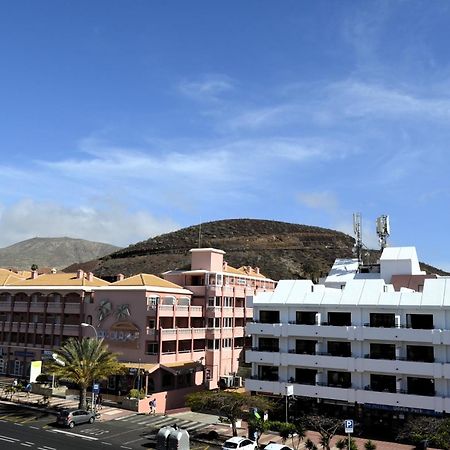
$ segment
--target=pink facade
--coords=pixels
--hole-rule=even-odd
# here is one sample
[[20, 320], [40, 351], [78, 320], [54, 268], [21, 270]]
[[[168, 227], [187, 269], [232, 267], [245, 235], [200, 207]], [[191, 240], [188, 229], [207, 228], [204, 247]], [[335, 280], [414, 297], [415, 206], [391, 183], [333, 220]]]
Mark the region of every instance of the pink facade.
[[[196, 390], [239, 385], [238, 368], [246, 342], [244, 329], [247, 321], [252, 320], [252, 309], [247, 306], [246, 298], [259, 292], [274, 289], [275, 282], [265, 277], [256, 269], [250, 267], [232, 268], [223, 261], [224, 252], [216, 249], [195, 249], [191, 251], [192, 259], [191, 270], [166, 272], [163, 279], [153, 275], [141, 274], [126, 278], [118, 275], [118, 282], [108, 283], [82, 271], [75, 274], [32, 274], [25, 278], [7, 271], [0, 272], [0, 315], [3, 319], [0, 329], [0, 372], [25, 378], [31, 361], [43, 358], [70, 337], [95, 337], [95, 332], [130, 370], [125, 376], [112, 376], [102, 387], [102, 393], [113, 395], [120, 400], [132, 389], [143, 389], [146, 395], [157, 398], [158, 412], [184, 407], [184, 394]], [[93, 326], [83, 327], [80, 323], [87, 323]]]

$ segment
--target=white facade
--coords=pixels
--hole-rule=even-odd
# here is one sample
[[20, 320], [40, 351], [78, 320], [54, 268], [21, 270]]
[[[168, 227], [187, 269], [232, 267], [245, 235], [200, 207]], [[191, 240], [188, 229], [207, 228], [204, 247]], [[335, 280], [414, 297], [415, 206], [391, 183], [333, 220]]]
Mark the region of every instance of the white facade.
[[395, 292], [393, 285], [385, 283], [394, 275], [421, 276], [415, 251], [389, 248], [384, 250], [378, 274], [355, 274], [352, 265], [348, 264], [351, 275], [340, 288], [314, 285], [308, 280], [280, 281], [275, 291], [253, 297], [254, 322], [247, 325], [246, 332], [252, 335], [252, 349], [246, 352], [246, 361], [252, 364], [252, 378], [246, 380], [246, 391], [284, 395], [288, 385], [293, 385], [295, 396], [371, 406], [380, 406], [423, 412], [450, 412], [450, 278], [425, 279], [422, 293], [405, 288]]

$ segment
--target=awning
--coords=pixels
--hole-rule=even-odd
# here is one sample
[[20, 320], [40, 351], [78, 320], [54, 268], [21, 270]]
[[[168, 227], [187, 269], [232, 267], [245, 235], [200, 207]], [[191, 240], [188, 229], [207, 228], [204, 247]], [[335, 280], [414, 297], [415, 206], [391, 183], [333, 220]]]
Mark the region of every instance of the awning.
[[147, 372], [150, 373], [154, 372], [155, 370], [159, 368], [159, 364], [155, 363], [150, 363], [130, 362], [122, 362], [121, 364], [127, 368], [139, 370], [139, 369]]
[[175, 375], [186, 373], [190, 371], [196, 371], [199, 367], [203, 367], [201, 363], [197, 362], [194, 362], [190, 361], [192, 362], [186, 362], [184, 363], [178, 362], [161, 364], [160, 367], [174, 374]]

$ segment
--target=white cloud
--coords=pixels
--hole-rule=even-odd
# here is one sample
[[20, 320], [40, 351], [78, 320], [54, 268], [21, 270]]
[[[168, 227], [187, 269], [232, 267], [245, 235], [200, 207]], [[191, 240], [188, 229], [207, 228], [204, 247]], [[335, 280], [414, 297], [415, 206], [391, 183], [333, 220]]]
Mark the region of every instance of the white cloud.
[[178, 90], [184, 95], [198, 101], [206, 101], [217, 100], [220, 95], [226, 92], [234, 89], [234, 82], [230, 77], [220, 74], [208, 74], [195, 81], [184, 80], [178, 84]]
[[300, 203], [310, 208], [316, 209], [323, 210], [327, 212], [333, 212], [337, 209], [338, 205], [338, 201], [334, 194], [326, 191], [322, 192], [305, 192], [297, 194], [297, 198]]
[[179, 228], [171, 219], [155, 217], [146, 211], [131, 212], [119, 205], [108, 205], [102, 209], [89, 206], [67, 207], [52, 203], [41, 203], [28, 199], [0, 209], [0, 246], [4, 247], [13, 243], [33, 237], [57, 237], [66, 236], [74, 238], [78, 238], [124, 246]]

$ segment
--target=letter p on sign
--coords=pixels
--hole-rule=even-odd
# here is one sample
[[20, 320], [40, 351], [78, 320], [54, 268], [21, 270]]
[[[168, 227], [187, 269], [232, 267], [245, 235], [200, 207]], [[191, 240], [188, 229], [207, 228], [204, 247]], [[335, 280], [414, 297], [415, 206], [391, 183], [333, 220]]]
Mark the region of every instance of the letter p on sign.
[[345, 427], [345, 433], [353, 433], [353, 431], [354, 423], [352, 419], [348, 419], [347, 421], [346, 419], [344, 423]]

